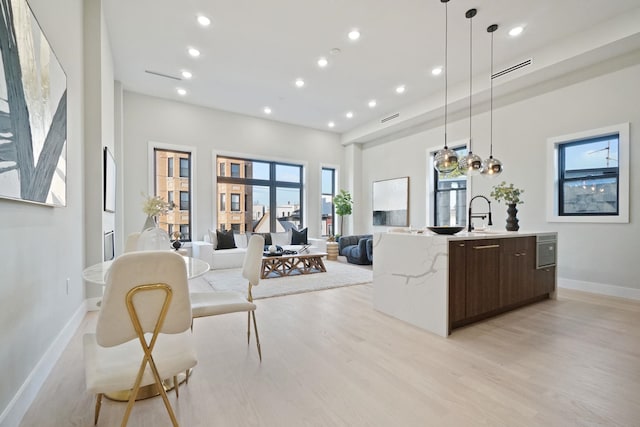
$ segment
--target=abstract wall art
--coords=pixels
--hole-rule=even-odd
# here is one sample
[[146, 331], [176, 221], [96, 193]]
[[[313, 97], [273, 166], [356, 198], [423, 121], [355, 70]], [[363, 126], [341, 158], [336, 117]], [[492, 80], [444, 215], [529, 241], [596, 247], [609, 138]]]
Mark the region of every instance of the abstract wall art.
[[66, 186], [67, 80], [66, 75], [43, 33], [27, 2], [23, 0], [0, 0], [0, 110], [0, 197], [57, 206], [66, 206]]
[[393, 226], [404, 227], [409, 225], [408, 214], [409, 210], [409, 177], [397, 178], [373, 182], [373, 226]]

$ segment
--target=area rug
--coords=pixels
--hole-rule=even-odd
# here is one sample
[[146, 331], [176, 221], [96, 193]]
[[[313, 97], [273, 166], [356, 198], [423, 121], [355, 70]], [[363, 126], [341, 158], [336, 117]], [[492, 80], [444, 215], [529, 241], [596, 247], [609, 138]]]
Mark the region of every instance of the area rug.
[[[258, 299], [320, 290], [354, 285], [372, 282], [372, 267], [362, 267], [348, 264], [337, 261], [325, 261], [327, 272], [277, 278], [261, 279], [259, 286], [254, 287], [252, 291], [254, 299]], [[237, 291], [243, 293], [247, 293], [247, 282], [241, 275], [241, 269], [226, 269], [222, 270], [213, 270], [198, 278], [189, 281], [191, 292], [214, 291]]]

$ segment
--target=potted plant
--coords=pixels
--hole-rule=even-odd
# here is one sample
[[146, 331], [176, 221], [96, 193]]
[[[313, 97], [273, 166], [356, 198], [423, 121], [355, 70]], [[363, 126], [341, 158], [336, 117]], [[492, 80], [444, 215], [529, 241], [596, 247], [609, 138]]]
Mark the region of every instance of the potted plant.
[[336, 210], [336, 214], [341, 217], [340, 230], [340, 236], [344, 235], [343, 234], [344, 218], [342, 217], [352, 214], [352, 209], [353, 201], [350, 193], [342, 189], [341, 189], [339, 193], [335, 196], [333, 202]]
[[517, 211], [516, 205], [524, 203], [520, 197], [524, 190], [515, 187], [511, 182], [508, 186], [504, 180], [498, 185], [494, 186], [490, 196], [498, 202], [503, 202], [508, 205], [507, 213], [508, 213], [506, 229], [508, 231], [516, 231], [519, 229], [518, 220], [516, 216], [518, 211]]

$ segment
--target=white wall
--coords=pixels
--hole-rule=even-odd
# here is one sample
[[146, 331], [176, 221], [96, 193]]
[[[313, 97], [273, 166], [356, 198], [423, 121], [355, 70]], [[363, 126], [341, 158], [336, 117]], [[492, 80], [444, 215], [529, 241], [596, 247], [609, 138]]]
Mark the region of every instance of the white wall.
[[306, 189], [305, 224], [309, 229], [309, 237], [318, 237], [321, 223], [320, 208], [320, 186], [321, 166], [327, 164], [342, 165], [343, 150], [337, 134], [289, 125], [267, 120], [185, 104], [125, 91], [124, 96], [124, 114], [123, 161], [124, 180], [127, 184], [124, 190], [124, 234], [139, 231], [146, 219], [142, 211], [142, 193], [149, 192], [148, 141], [167, 144], [195, 147], [195, 194], [194, 235], [201, 240], [207, 229], [215, 227], [214, 218], [214, 174], [213, 153], [234, 153], [240, 156], [305, 163], [306, 169]]
[[[56, 208], [0, 199], [0, 233], [3, 243], [0, 247], [0, 364], [4, 369], [0, 387], [0, 425], [16, 425], [32, 395], [46, 376], [47, 372], [44, 361], [49, 355], [55, 362], [55, 353], [63, 348], [55, 348], [56, 338], [73, 328], [65, 328], [69, 321], [84, 314], [83, 303], [84, 298], [82, 278], [84, 244], [83, 215], [83, 14], [82, 0], [30, 0], [29, 4], [67, 75], [68, 104], [67, 115], [67, 207]], [[67, 277], [70, 282], [67, 293]]]
[[[85, 232], [86, 266], [103, 261], [103, 232], [115, 230], [115, 213], [103, 212], [103, 147], [107, 146], [115, 157], [114, 132], [114, 90], [113, 63], [107, 29], [102, 10], [102, 0], [84, 0], [84, 20], [85, 88], [85, 150], [84, 155], [85, 175], [84, 179], [85, 187]], [[98, 297], [102, 292], [102, 287], [94, 284], [88, 284], [86, 290], [88, 297]]]
[[[636, 262], [640, 227], [636, 215], [640, 210], [639, 175], [632, 165], [630, 175], [630, 224], [589, 224], [547, 223], [545, 206], [547, 138], [627, 122], [631, 123], [630, 139], [631, 165], [640, 164], [639, 138], [636, 130], [640, 128], [638, 104], [640, 97], [640, 54], [624, 59], [624, 68], [596, 76], [582, 73], [584, 79], [573, 79], [569, 76], [539, 87], [527, 89], [526, 94], [511, 95], [509, 103], [505, 100], [495, 102], [501, 107], [494, 108], [494, 156], [502, 160], [505, 166], [505, 172], [494, 182], [478, 176], [472, 180], [473, 194], [489, 195], [492, 186], [504, 180], [524, 189], [524, 204], [518, 207], [521, 230], [557, 230], [559, 234], [559, 277], [587, 288], [589, 282], [631, 289], [631, 295], [640, 296], [640, 263]], [[427, 148], [442, 146], [442, 126], [406, 136], [386, 140], [389, 142], [368, 144], [363, 149], [362, 197], [357, 197], [365, 207], [358, 210], [362, 222], [372, 231], [371, 208], [371, 187], [373, 181], [410, 175], [410, 221], [413, 226], [432, 225], [432, 219], [427, 218], [426, 206], [428, 194], [426, 162]], [[485, 111], [473, 117], [473, 151], [485, 159], [489, 150], [489, 114]], [[450, 124], [448, 134], [449, 142], [468, 138], [468, 120], [460, 120]], [[506, 206], [492, 203], [495, 227], [503, 227], [506, 216]], [[609, 289], [611, 294], [630, 295], [624, 289], [620, 292]], [[601, 286], [591, 290], [603, 290]]]

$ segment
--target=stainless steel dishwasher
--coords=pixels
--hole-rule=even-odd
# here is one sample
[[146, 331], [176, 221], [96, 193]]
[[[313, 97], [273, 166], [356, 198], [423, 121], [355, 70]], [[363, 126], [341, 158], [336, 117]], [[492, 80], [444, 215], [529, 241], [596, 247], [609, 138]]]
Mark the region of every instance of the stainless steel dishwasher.
[[557, 234], [539, 234], [536, 238], [536, 268], [541, 269], [556, 266], [557, 258], [556, 252], [557, 252]]

